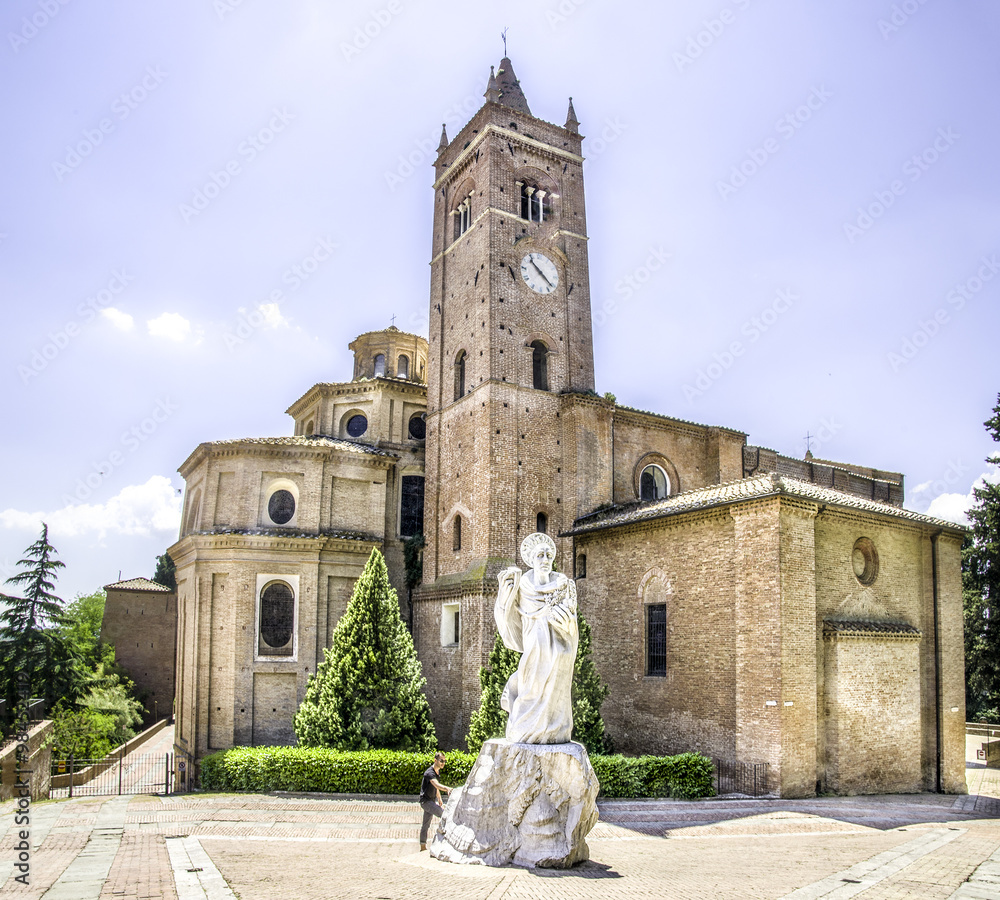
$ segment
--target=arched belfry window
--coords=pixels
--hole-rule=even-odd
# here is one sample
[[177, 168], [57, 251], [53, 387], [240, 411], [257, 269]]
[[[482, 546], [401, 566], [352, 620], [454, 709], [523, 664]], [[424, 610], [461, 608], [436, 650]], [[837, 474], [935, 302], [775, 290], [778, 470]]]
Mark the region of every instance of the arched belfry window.
[[548, 350], [544, 343], [540, 341], [535, 341], [530, 344], [532, 351], [532, 384], [533, 388], [541, 390], [549, 390], [547, 366]]
[[397, 378], [405, 379], [409, 377], [409, 361], [407, 355], [400, 355], [397, 364]]
[[374, 358], [374, 377], [381, 377], [385, 376], [386, 368], [386, 362], [384, 354], [379, 353]]
[[548, 220], [551, 216], [551, 193], [536, 184], [516, 182], [520, 195], [520, 206], [519, 213], [521, 218], [531, 222], [542, 223]]
[[669, 496], [670, 488], [669, 478], [662, 468], [656, 465], [648, 465], [642, 471], [640, 477], [640, 501], [664, 499]]
[[458, 401], [465, 393], [465, 374], [467, 354], [463, 349], [456, 357], [455, 368], [454, 391], [454, 399]]
[[542, 512], [538, 512], [536, 518], [536, 532], [543, 533], [547, 533], [548, 523], [548, 519], [546, 513]]
[[471, 222], [472, 192], [458, 204], [453, 212], [455, 220], [455, 232], [454, 236], [456, 240], [469, 229]]

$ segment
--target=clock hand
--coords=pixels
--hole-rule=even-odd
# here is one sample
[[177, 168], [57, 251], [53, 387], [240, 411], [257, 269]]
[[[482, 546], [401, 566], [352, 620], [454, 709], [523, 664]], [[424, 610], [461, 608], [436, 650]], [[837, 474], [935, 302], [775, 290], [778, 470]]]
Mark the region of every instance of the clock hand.
[[531, 264], [549, 287], [553, 287], [553, 285], [534, 261], [535, 260], [531, 260]]

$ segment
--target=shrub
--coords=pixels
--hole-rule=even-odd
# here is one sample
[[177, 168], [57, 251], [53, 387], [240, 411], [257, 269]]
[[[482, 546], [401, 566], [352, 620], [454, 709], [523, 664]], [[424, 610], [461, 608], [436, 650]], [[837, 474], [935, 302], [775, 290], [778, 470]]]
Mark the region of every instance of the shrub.
[[[376, 750], [349, 752], [325, 748], [283, 747], [243, 747], [216, 753], [204, 758], [200, 765], [200, 783], [205, 790], [263, 792], [278, 790], [376, 794], [418, 794], [423, 773], [433, 763], [433, 753], [410, 753], [386, 750]], [[447, 763], [438, 777], [443, 783], [460, 784], [467, 778], [476, 757], [471, 754], [454, 751], [447, 754]]]
[[[200, 783], [205, 790], [262, 793], [275, 790], [313, 792], [411, 795], [418, 793], [423, 772], [432, 764], [434, 754], [379, 750], [351, 752], [322, 748], [286, 747], [244, 747], [219, 752], [204, 758], [200, 765]], [[601, 795], [610, 798], [672, 797], [684, 800], [712, 796], [713, 765], [709, 759], [693, 752], [671, 757], [592, 756], [591, 761], [601, 784]], [[444, 784], [457, 785], [465, 782], [476, 759], [474, 754], [450, 751], [439, 778]]]

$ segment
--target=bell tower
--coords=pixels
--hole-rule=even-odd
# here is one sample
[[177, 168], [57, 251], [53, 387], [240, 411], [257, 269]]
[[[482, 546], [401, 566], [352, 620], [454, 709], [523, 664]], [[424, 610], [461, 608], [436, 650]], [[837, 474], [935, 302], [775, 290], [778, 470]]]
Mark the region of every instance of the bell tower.
[[[576, 514], [576, 466], [563, 464], [570, 451], [563, 412], [568, 396], [594, 395], [594, 368], [581, 133], [571, 99], [563, 127], [534, 117], [508, 57], [490, 75], [483, 106], [452, 140], [443, 131], [435, 169], [429, 324], [427, 438], [423, 587], [419, 595], [425, 621], [419, 641], [422, 659], [432, 659], [430, 640], [437, 640], [436, 619], [442, 615], [441, 638], [451, 635], [457, 655], [472, 654], [461, 667], [466, 696], [445, 701], [434, 692], [451, 692], [424, 661], [440, 736], [442, 719], [467, 722], [469, 702], [478, 703], [478, 671], [492, 642], [496, 571], [518, 559], [518, 545], [526, 535], [540, 529], [557, 538], [560, 568], [571, 569], [570, 542], [556, 536], [570, 527]], [[460, 626], [450, 617], [458, 611]]]

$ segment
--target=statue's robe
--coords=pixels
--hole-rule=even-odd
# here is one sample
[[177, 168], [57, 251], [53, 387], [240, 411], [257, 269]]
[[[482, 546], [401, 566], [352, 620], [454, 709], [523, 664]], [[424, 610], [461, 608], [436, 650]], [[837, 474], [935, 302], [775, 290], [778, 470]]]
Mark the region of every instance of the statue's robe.
[[502, 573], [495, 611], [497, 627], [506, 646], [522, 653], [518, 668], [508, 681], [501, 699], [501, 705], [509, 714], [505, 737], [511, 741], [538, 744], [564, 743], [571, 740], [573, 722], [571, 693], [574, 667], [578, 644], [577, 603], [575, 583], [561, 573], [552, 573], [548, 584], [534, 585], [531, 570], [523, 575], [514, 567]]

